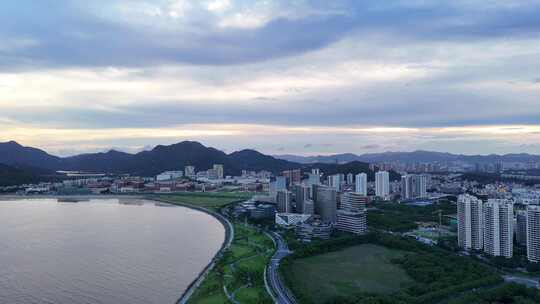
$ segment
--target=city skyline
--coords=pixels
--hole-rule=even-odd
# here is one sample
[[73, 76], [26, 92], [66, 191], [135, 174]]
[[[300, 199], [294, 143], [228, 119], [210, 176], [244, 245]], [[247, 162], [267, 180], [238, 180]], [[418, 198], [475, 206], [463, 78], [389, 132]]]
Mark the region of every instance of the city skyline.
[[14, 140], [61, 155], [117, 149], [131, 152], [140, 151], [148, 145], [169, 144], [183, 140], [196, 140], [229, 152], [245, 147], [271, 154], [289, 153], [303, 155], [429, 150], [469, 154], [540, 153], [540, 109], [537, 97], [540, 92], [540, 45], [538, 38], [540, 5], [535, 1], [461, 1], [430, 3], [423, 1], [390, 1], [382, 3], [299, 1], [249, 1], [215, 0], [210, 1], [152, 0], [135, 2], [122, 0], [82, 2], [45, 0], [3, 3], [0, 15], [5, 25], [0, 31], [0, 122], [3, 128], [0, 141]]

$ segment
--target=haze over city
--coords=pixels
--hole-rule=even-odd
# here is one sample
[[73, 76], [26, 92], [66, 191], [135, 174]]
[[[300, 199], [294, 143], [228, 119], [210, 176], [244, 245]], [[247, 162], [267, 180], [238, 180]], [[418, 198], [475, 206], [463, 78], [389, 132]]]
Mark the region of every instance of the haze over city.
[[201, 1], [149, 1], [98, 0], [89, 2], [73, 1], [21, 1], [2, 2], [0, 37], [0, 141], [14, 140], [61, 156], [115, 149], [134, 152], [159, 144], [170, 144], [186, 139], [197, 140], [228, 152], [246, 148], [254, 148], [265, 153], [309, 155], [351, 152], [360, 154], [365, 152], [428, 150], [470, 154], [508, 153], [515, 152], [540, 153], [540, 77], [539, 2], [535, 1], [388, 1], [380, 2], [338, 1], [244, 1], [223, 0]]

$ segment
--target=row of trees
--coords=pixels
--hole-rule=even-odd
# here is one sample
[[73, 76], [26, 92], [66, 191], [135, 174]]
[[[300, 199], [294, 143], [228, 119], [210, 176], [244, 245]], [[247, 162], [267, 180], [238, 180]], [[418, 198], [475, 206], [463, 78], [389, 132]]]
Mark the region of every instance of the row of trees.
[[[383, 203], [379, 203], [376, 205], [377, 209], [368, 211], [368, 222], [370, 227], [373, 228], [393, 231], [398, 232], [406, 232], [417, 228], [416, 222], [434, 222], [438, 221], [438, 217], [434, 213], [439, 210], [442, 210], [443, 214], [457, 214], [457, 209], [456, 204], [448, 201], [441, 202], [426, 206], [415, 206], [403, 204]], [[443, 220], [448, 221], [445, 217]], [[448, 224], [447, 222], [442, 224]]]
[[486, 263], [501, 270], [514, 270], [520, 268], [526, 269], [530, 273], [540, 273], [540, 263], [529, 262], [527, 258], [527, 254], [526, 247], [514, 245], [513, 254], [512, 258], [498, 257], [493, 257], [485, 255], [482, 262]]
[[469, 304], [473, 303], [478, 304], [504, 303], [527, 304], [536, 304], [540, 303], [540, 291], [513, 283], [507, 283], [493, 288], [480, 290], [468, 293], [449, 301], [449, 304]]

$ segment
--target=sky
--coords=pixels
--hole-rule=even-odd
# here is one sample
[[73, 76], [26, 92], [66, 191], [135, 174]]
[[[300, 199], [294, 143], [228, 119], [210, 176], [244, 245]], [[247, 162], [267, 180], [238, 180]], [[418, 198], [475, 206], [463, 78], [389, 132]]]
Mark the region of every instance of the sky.
[[469, 154], [540, 152], [540, 1], [484, 0], [425, 1], [285, 0], [250, 1], [246, 0], [92, 0], [19, 0], [1, 2], [0, 10], [0, 141], [14, 140], [62, 156], [113, 149], [132, 152], [150, 149], [156, 145], [192, 140], [229, 152], [251, 147], [267, 154], [315, 155], [348, 152], [360, 154], [373, 152], [427, 150]]

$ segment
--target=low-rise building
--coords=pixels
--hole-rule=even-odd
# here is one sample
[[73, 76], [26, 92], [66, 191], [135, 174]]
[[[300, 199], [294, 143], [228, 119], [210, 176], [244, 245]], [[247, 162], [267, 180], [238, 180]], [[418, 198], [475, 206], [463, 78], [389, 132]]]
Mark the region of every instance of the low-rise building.
[[296, 227], [296, 234], [299, 239], [306, 242], [310, 242], [313, 239], [329, 239], [333, 231], [333, 225], [329, 223], [326, 223], [318, 221], [314, 221], [310, 223], [305, 223], [301, 224]]
[[355, 234], [363, 234], [367, 233], [367, 221], [366, 210], [353, 211], [349, 211], [341, 209], [337, 211], [337, 221], [335, 225], [335, 229], [343, 231], [348, 232]]
[[164, 181], [177, 179], [183, 177], [183, 172], [181, 171], [165, 171], [167, 172], [160, 173], [160, 174], [156, 176], [156, 180], [159, 181]]
[[310, 214], [288, 213], [276, 213], [275, 216], [275, 223], [280, 226], [285, 227], [292, 227], [297, 225], [302, 224], [309, 220], [312, 216]]
[[276, 208], [275, 205], [271, 204], [259, 204], [250, 209], [249, 210], [249, 214], [250, 218], [258, 220], [259, 219], [270, 219], [274, 218], [276, 212]]

